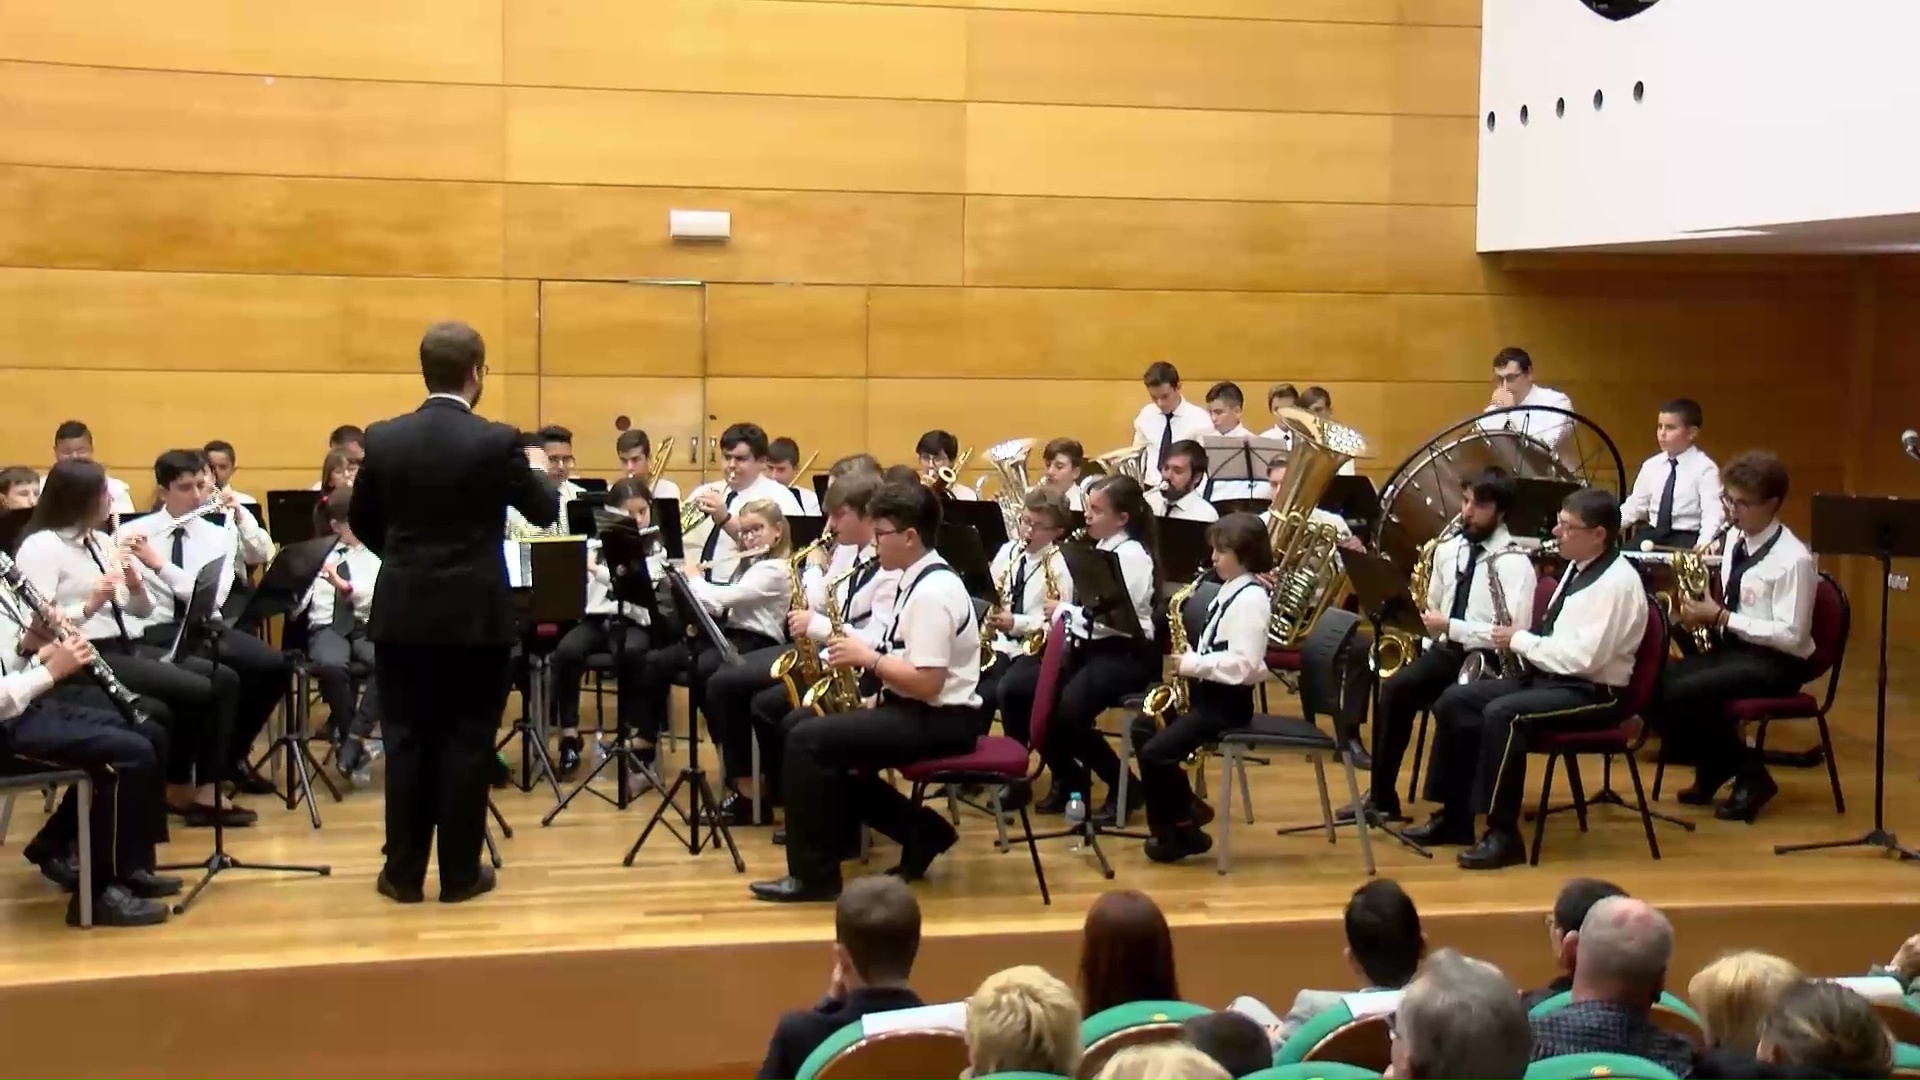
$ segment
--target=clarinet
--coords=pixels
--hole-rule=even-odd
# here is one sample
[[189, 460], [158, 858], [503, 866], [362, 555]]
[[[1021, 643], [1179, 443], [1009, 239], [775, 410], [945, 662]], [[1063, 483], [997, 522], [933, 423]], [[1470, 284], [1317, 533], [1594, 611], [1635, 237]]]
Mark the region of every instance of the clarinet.
[[[27, 580], [17, 564], [7, 555], [0, 553], [0, 585], [4, 585], [16, 599], [30, 608], [47, 624], [59, 642], [78, 636], [78, 631], [63, 612], [39, 594]], [[117, 711], [131, 724], [143, 723], [148, 719], [139, 706], [137, 696], [122, 684], [105, 660], [96, 654], [89, 666], [92, 677], [111, 700]]]

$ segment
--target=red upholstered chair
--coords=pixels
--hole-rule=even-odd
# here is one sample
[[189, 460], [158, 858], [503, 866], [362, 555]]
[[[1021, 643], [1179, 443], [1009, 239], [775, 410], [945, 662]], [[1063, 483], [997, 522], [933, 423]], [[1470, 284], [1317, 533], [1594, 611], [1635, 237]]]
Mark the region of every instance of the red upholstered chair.
[[[942, 785], [952, 788], [972, 784], [996, 786], [1036, 780], [1040, 770], [1030, 767], [1031, 749], [1044, 745], [1052, 711], [1060, 693], [1068, 645], [1061, 615], [1049, 628], [1031, 714], [1028, 740], [1023, 741], [1006, 735], [982, 735], [970, 753], [913, 763], [897, 770], [911, 785], [911, 798], [916, 810], [923, 804], [929, 786]], [[1025, 802], [1019, 811], [1023, 839], [1029, 850], [1043, 902], [1050, 906], [1050, 895], [1035, 841], [1059, 834], [1035, 835]], [[991, 804], [994, 814], [1000, 814], [997, 794]]]

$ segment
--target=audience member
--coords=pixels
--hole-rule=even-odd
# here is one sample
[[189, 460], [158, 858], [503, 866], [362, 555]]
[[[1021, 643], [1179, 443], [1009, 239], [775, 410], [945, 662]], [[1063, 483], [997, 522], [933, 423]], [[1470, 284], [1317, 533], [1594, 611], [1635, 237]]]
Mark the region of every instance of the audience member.
[[1223, 1010], [1189, 1018], [1183, 1025], [1185, 1040], [1219, 1064], [1235, 1079], [1273, 1066], [1274, 1049], [1267, 1032], [1261, 1024], [1241, 1013]]
[[1609, 897], [1594, 903], [1577, 932], [1571, 935], [1573, 959], [1572, 1001], [1568, 1006], [1532, 1020], [1534, 1060], [1573, 1053], [1600, 1052], [1633, 1055], [1651, 1060], [1681, 1076], [1689, 1072], [1693, 1056], [1690, 1042], [1653, 1024], [1649, 1014], [1663, 991], [1673, 945], [1672, 927], [1664, 915], [1646, 902], [1626, 897]]
[[1403, 1080], [1518, 1080], [1525, 1075], [1532, 1048], [1532, 1034], [1516, 988], [1495, 966], [1443, 948], [1428, 956], [1403, 996], [1395, 1013], [1390, 1065], [1385, 1075]]
[[1121, 890], [1104, 893], [1091, 907], [1085, 919], [1079, 971], [1081, 1004], [1086, 1018], [1115, 1006], [1143, 1000], [1179, 1000], [1172, 940], [1164, 915], [1151, 899], [1138, 891]]
[[1167, 1041], [1127, 1047], [1115, 1054], [1097, 1074], [1097, 1080], [1233, 1080], [1220, 1064], [1189, 1044], [1181, 1041]]
[[1042, 968], [1028, 965], [1007, 969], [988, 977], [968, 999], [966, 1028], [970, 1075], [977, 1077], [1006, 1072], [1039, 1072], [1073, 1077], [1078, 1069], [1082, 1051], [1079, 1006], [1070, 987]]
[[[1401, 989], [1413, 978], [1420, 965], [1426, 946], [1417, 910], [1410, 896], [1392, 879], [1374, 879], [1353, 892], [1345, 910], [1346, 962], [1365, 991]], [[1298, 993], [1278, 1032], [1280, 1043], [1321, 1012], [1340, 1004], [1351, 991], [1304, 989]]]
[[1770, 1014], [1785, 990], [1802, 980], [1801, 973], [1791, 962], [1762, 952], [1748, 951], [1726, 955], [1700, 970], [1689, 982], [1686, 995], [1701, 1019], [1709, 1044], [1696, 1055], [1692, 1076], [1704, 1078], [1715, 1077], [1737, 1078], [1761, 1075], [1765, 1070], [1756, 1059], [1761, 1023]]
[[1873, 965], [1869, 974], [1890, 976], [1899, 979], [1904, 993], [1920, 995], [1920, 933], [1905, 940], [1897, 950], [1893, 958], [1885, 965]]
[[1758, 1059], [1780, 1070], [1775, 1075], [1802, 1077], [1868, 1078], [1890, 1076], [1893, 1065], [1893, 1040], [1865, 997], [1837, 984], [1823, 981], [1803, 981], [1784, 990], [1770, 1014], [1761, 1022]]
[[1626, 891], [1613, 883], [1593, 878], [1573, 878], [1563, 885], [1547, 918], [1550, 948], [1561, 975], [1542, 987], [1525, 993], [1524, 1004], [1529, 1009], [1547, 999], [1569, 991], [1572, 986], [1572, 952], [1568, 940], [1577, 931], [1594, 903], [1609, 896], [1627, 896]]
[[846, 887], [836, 902], [832, 974], [825, 998], [811, 1010], [789, 1012], [779, 1020], [758, 1075], [761, 1080], [792, 1080], [807, 1057], [834, 1032], [868, 1014], [915, 1007], [923, 1003], [907, 985], [921, 937], [921, 914], [912, 889], [898, 877], [880, 875], [858, 879]]

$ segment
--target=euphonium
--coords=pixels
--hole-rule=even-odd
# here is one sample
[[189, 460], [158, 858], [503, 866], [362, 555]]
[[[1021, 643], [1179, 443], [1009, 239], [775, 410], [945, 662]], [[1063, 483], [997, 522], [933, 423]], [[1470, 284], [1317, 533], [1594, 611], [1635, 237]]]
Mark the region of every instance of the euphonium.
[[994, 497], [1002, 512], [1008, 536], [1018, 535], [1018, 527], [1025, 497], [1031, 486], [1028, 475], [1032, 448], [1037, 440], [1028, 438], [1004, 441], [989, 448], [986, 453], [989, 462], [1000, 476], [1000, 489]]
[[[1672, 594], [1661, 593], [1655, 596], [1670, 620], [1675, 618], [1684, 603], [1710, 600], [1712, 575], [1707, 554], [1700, 550], [1667, 548], [1650, 544], [1642, 544], [1642, 551], [1667, 553], [1674, 578]], [[1719, 643], [1719, 628], [1709, 625], [1687, 627], [1699, 653], [1711, 652]], [[1721, 526], [1705, 547], [1709, 550], [1721, 542], [1731, 523]]]
[[[1389, 678], [1419, 653], [1423, 647], [1421, 639], [1402, 631], [1388, 628], [1383, 631], [1370, 665], [1380, 678]], [[1409, 581], [1409, 592], [1418, 605], [1425, 606], [1437, 548], [1461, 532], [1463, 515], [1457, 514], [1441, 528], [1439, 534], [1425, 542], [1419, 549]]]
[[1145, 485], [1145, 460], [1149, 448], [1147, 443], [1137, 443], [1132, 445], [1109, 451], [1090, 459], [1105, 469], [1109, 475], [1122, 475], [1131, 477]]
[[[778, 656], [770, 667], [770, 675], [785, 685], [790, 707], [799, 707], [809, 687], [823, 676], [824, 669], [818, 645], [808, 636], [803, 634], [796, 637], [791, 648]], [[821, 537], [797, 550], [787, 559], [790, 585], [789, 612], [809, 610], [803, 580], [804, 565], [807, 559], [832, 541], [832, 531], [825, 531]]]
[[1345, 588], [1346, 575], [1338, 553], [1339, 531], [1330, 525], [1312, 520], [1312, 512], [1332, 479], [1349, 460], [1370, 456], [1364, 437], [1358, 431], [1303, 409], [1283, 408], [1278, 417], [1293, 435], [1286, 474], [1274, 491], [1269, 536], [1275, 561], [1269, 640], [1279, 648], [1297, 648], [1326, 608]]
[[1169, 654], [1162, 680], [1147, 691], [1142, 707], [1144, 713], [1153, 717], [1158, 725], [1164, 727], [1175, 717], [1187, 711], [1191, 702], [1187, 680], [1176, 674], [1180, 657], [1189, 649], [1183, 607], [1210, 570], [1204, 567], [1188, 582], [1168, 598]]
[[[860, 672], [854, 668], [829, 667], [807, 690], [800, 704], [819, 715], [851, 711], [860, 707]], [[824, 586], [829, 622], [828, 640], [845, 632], [841, 605], [834, 600], [834, 591], [842, 582], [847, 582], [864, 568], [865, 562], [857, 563]]]

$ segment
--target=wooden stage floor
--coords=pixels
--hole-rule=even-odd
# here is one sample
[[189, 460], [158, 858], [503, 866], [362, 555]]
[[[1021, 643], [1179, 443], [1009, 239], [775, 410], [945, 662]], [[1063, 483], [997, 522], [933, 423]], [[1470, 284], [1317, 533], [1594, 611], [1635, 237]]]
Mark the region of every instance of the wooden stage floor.
[[[429, 903], [401, 908], [376, 896], [383, 800], [375, 789], [323, 804], [324, 829], [311, 830], [306, 814], [260, 798], [261, 826], [228, 834], [230, 851], [245, 860], [331, 863], [333, 876], [320, 879], [239, 871], [223, 874], [191, 912], [162, 928], [78, 932], [61, 923], [64, 901], [17, 854], [42, 818], [36, 797], [21, 797], [0, 868], [0, 1013], [20, 1022], [67, 1007], [122, 1007], [155, 1035], [150, 1046], [72, 1045], [15, 1065], [24, 1071], [440, 1074], [508, 1070], [533, 1075], [665, 1075], [752, 1068], [776, 1009], [808, 1002], [826, 980], [831, 906], [769, 906], [749, 899], [747, 881], [780, 874], [785, 863], [763, 827], [736, 830], [748, 872], [736, 875], [723, 851], [696, 857], [658, 831], [631, 869], [619, 861], [657, 799], [650, 795], [624, 814], [584, 796], [550, 828], [538, 824], [553, 798], [509, 790], [496, 795], [513, 828], [497, 893], [457, 907]], [[1835, 735], [1848, 813], [1834, 814], [1823, 769], [1776, 769], [1783, 791], [1756, 827], [1725, 823], [1671, 800], [1690, 772], [1670, 774], [1661, 809], [1701, 823], [1694, 835], [1661, 825], [1662, 861], [1649, 860], [1639, 823], [1629, 812], [1601, 809], [1583, 836], [1569, 814], [1550, 822], [1541, 866], [1478, 874], [1458, 871], [1447, 850], [1429, 862], [1377, 837], [1378, 873], [1399, 879], [1417, 899], [1435, 941], [1467, 945], [1547, 978], [1538, 918], [1568, 876], [1602, 876], [1687, 917], [1682, 954], [1704, 958], [1729, 945], [1772, 944], [1831, 974], [1862, 970], [1920, 925], [1920, 870], [1862, 851], [1774, 857], [1772, 844], [1855, 835], [1872, 819], [1872, 679], [1856, 668]], [[1317, 811], [1310, 766], [1285, 758], [1251, 769], [1257, 825], [1236, 828], [1234, 872], [1220, 877], [1209, 860], [1169, 868], [1147, 862], [1137, 841], [1112, 840], [1113, 883], [1061, 839], [1042, 845], [1054, 904], [1042, 907], [1023, 846], [996, 853], [988, 820], [968, 812], [962, 842], [918, 889], [926, 912], [928, 982], [958, 995], [1003, 962], [1042, 962], [1069, 976], [1076, 933], [1090, 900], [1109, 887], [1149, 891], [1177, 925], [1188, 984], [1283, 1001], [1299, 985], [1340, 985], [1338, 914], [1363, 877], [1351, 830], [1330, 846], [1322, 833], [1276, 836], [1275, 825], [1313, 821]], [[419, 1053], [364, 1032], [403, 982], [486, 995], [502, 1009], [534, 1009], [519, 1036], [502, 1029], [484, 1051]], [[1920, 842], [1920, 737], [1909, 726], [1920, 680], [1899, 679], [1890, 703], [1887, 823]], [[197, 986], [246, 1024], [236, 1048], [207, 1047], [181, 1018], [151, 1019], [140, 1002], [184, 1002]], [[616, 1017], [648, 1016], [640, 1055], [559, 1052], [590, 1037], [575, 996]], [[164, 860], [202, 858], [211, 833], [179, 830]], [[1775, 730], [1777, 745], [1806, 745], [1813, 729], [1796, 723]], [[866, 869], [850, 863], [849, 873], [880, 872], [897, 854], [883, 842]], [[299, 1047], [277, 1043], [275, 1018], [302, 1033]], [[444, 1022], [465, 1031], [477, 1017], [448, 1005]], [[363, 1033], [344, 1045], [323, 1035], [329, 1025]], [[1848, 905], [1842, 918], [1815, 916], [1807, 905]], [[284, 991], [285, 1006], [258, 1000]], [[724, 1010], [713, 998], [749, 1003]]]

